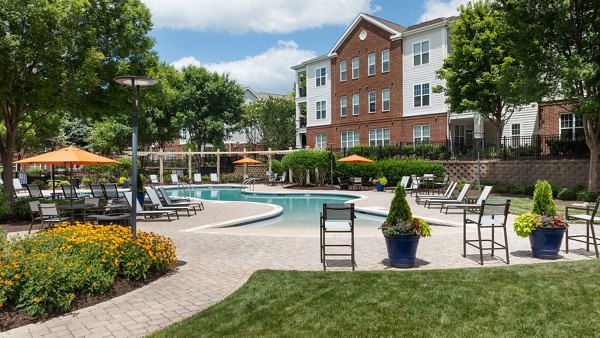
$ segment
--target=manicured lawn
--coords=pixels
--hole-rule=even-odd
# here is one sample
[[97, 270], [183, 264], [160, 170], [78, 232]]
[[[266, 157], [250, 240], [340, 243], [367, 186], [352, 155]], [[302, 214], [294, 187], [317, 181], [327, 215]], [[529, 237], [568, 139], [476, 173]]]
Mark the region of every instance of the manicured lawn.
[[[510, 213], [515, 215], [519, 215], [530, 211], [533, 203], [532, 198], [528, 197], [503, 196], [499, 195], [493, 195], [489, 198], [493, 200], [506, 199], [510, 199], [511, 203], [510, 208]], [[555, 200], [556, 208], [557, 212], [564, 216], [565, 210], [565, 204], [570, 204], [576, 202], [564, 202]]]
[[600, 324], [600, 259], [581, 262], [566, 262], [491, 268], [389, 272], [329, 272], [257, 271], [246, 285], [218, 304], [184, 321], [157, 333], [155, 337], [223, 336], [338, 336], [452, 336], [456, 337], [493, 336], [521, 337], [526, 336], [597, 336]]

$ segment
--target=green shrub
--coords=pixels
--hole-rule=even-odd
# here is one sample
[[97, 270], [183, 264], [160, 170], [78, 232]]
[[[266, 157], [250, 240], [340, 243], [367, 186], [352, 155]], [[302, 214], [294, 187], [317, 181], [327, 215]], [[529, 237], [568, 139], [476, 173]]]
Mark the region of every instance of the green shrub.
[[542, 225], [542, 219], [540, 215], [529, 212], [517, 216], [513, 224], [515, 233], [521, 237], [527, 237], [534, 230], [538, 227]]
[[[221, 182], [226, 183], [241, 183], [242, 181], [242, 175], [231, 173], [233, 174], [221, 174], [220, 179]], [[210, 181], [210, 177], [206, 180]]]
[[552, 191], [551, 186], [549, 182], [545, 180], [538, 180], [536, 184], [534, 193], [533, 198], [533, 203], [531, 212], [535, 214], [552, 216], [556, 214], [556, 208], [552, 196]]
[[522, 189], [513, 184], [508, 183], [506, 184], [499, 184], [493, 185], [494, 187], [494, 192], [500, 194], [510, 193], [511, 194], [520, 194], [522, 193]]
[[579, 201], [590, 202], [594, 202], [597, 200], [598, 194], [594, 192], [584, 191], [579, 191], [577, 194], [577, 200]]
[[46, 181], [39, 179], [37, 179], [32, 182], [33, 185], [37, 185], [41, 187], [42, 189], [47, 186], [47, 185]]
[[45, 170], [41, 168], [33, 167], [28, 169], [28, 175], [33, 176], [40, 176], [43, 174], [45, 174]]
[[315, 180], [318, 185], [323, 185], [326, 177], [327, 178], [330, 161], [330, 154], [328, 151], [314, 150], [299, 150], [284, 156], [281, 162], [284, 170], [292, 169], [294, 182], [298, 183], [299, 186], [303, 186], [306, 182], [306, 173], [308, 170], [311, 174], [315, 174]]
[[552, 193], [554, 198], [557, 198], [558, 196], [558, 195], [563, 188], [564, 187], [556, 186], [552, 186]]
[[557, 198], [563, 200], [576, 200], [577, 198], [577, 192], [575, 189], [571, 188], [564, 188], [558, 193]]
[[508, 184], [507, 187], [509, 193], [514, 194], [520, 194], [522, 193], [522, 189], [521, 189], [515, 185], [511, 184]]
[[404, 189], [401, 185], [398, 185], [395, 191], [394, 199], [391, 202], [388, 215], [385, 222], [392, 224], [396, 224], [400, 221], [407, 221], [412, 220], [412, 213], [406, 199], [406, 193]]
[[283, 174], [283, 166], [281, 162], [281, 161], [276, 160], [272, 160], [271, 164], [272, 172], [275, 173], [279, 174]]
[[9, 204], [8, 203], [6, 196], [4, 193], [0, 192], [0, 220], [5, 220], [12, 217], [12, 210]]
[[589, 154], [589, 148], [584, 140], [557, 139], [549, 139], [545, 141], [549, 145], [551, 155], [566, 155], [585, 154]]
[[529, 196], [533, 196], [535, 189], [535, 185], [531, 184], [527, 184], [523, 186], [522, 192], [523, 194]]
[[344, 176], [348, 176], [361, 177], [364, 181], [375, 178], [379, 175], [386, 177], [389, 185], [396, 186], [403, 176], [409, 176], [413, 174], [419, 176], [426, 174], [433, 174], [437, 177], [442, 177], [444, 173], [443, 165], [439, 163], [434, 163], [418, 159], [387, 159], [370, 163], [336, 163], [336, 169], [334, 173], [335, 177]]

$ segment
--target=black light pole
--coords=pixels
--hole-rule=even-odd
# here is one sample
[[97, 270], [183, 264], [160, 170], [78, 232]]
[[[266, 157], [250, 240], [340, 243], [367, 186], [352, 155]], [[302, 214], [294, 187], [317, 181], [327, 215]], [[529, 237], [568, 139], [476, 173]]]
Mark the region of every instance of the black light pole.
[[130, 224], [131, 222], [133, 240], [136, 240], [136, 227], [137, 205], [137, 197], [134, 193], [134, 190], [137, 194], [137, 158], [138, 136], [138, 92], [140, 86], [149, 86], [154, 85], [156, 81], [147, 77], [126, 75], [117, 77], [113, 80], [116, 82], [123, 85], [131, 86], [133, 90], [133, 120], [132, 143], [132, 159], [131, 198], [132, 202], [131, 209], [131, 217]]

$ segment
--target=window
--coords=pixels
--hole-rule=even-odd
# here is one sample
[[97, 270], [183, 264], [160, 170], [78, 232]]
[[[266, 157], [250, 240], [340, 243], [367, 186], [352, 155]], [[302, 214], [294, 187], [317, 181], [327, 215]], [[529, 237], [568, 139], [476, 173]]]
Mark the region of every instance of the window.
[[422, 143], [429, 143], [430, 139], [430, 126], [426, 125], [418, 125], [413, 127], [413, 140], [415, 144]]
[[370, 129], [369, 132], [369, 145], [372, 146], [386, 146], [390, 145], [390, 129], [388, 128], [383, 128], [381, 129]]
[[382, 111], [389, 111], [390, 109], [390, 90], [388, 89], [382, 89]]
[[320, 68], [315, 69], [316, 87], [323, 86], [326, 84], [326, 68], [324, 67]]
[[414, 85], [414, 107], [429, 106], [429, 85], [428, 83], [426, 84]]
[[174, 161], [176, 159], [176, 155], [175, 155], [174, 151], [170, 151], [169, 156], [169, 160]]
[[376, 65], [375, 67], [376, 61], [375, 53], [372, 53], [368, 55], [368, 75], [370, 76], [375, 75], [376, 69]]
[[340, 96], [340, 116], [344, 117], [347, 116], [347, 98], [346, 96], [342, 96], [341, 98]]
[[580, 139], [584, 137], [584, 132], [583, 123], [582, 119], [574, 114], [570, 113], [560, 114], [560, 134], [561, 138], [572, 139]]
[[326, 144], [326, 135], [324, 134], [316, 134], [315, 148], [320, 149], [326, 149], [327, 145]]
[[346, 132], [342, 132], [341, 135], [341, 144], [342, 148], [349, 148], [354, 146], [359, 145], [359, 131], [348, 131]]
[[359, 77], [359, 58], [353, 58], [352, 61], [352, 79], [358, 79]]
[[454, 125], [454, 138], [455, 142], [457, 145], [461, 145], [464, 143], [465, 137], [465, 126], [463, 125]]
[[383, 50], [381, 54], [382, 64], [382, 73], [389, 72], [390, 63], [389, 60], [389, 50]]
[[512, 145], [515, 146], [519, 145], [521, 127], [519, 123], [515, 123], [517, 124], [511, 124], [511, 131], [512, 141]]
[[353, 104], [353, 115], [359, 115], [359, 94], [353, 94], [352, 98]]
[[326, 117], [326, 101], [320, 101], [316, 102], [316, 119], [325, 119]]
[[372, 91], [368, 93], [369, 103], [369, 113], [375, 113], [376, 109], [376, 92], [374, 91]]
[[347, 77], [347, 66], [346, 61], [341, 61], [339, 65], [340, 69], [340, 82], [345, 81], [346, 81]]
[[416, 66], [429, 63], [429, 41], [425, 41], [419, 43], [413, 44], [413, 50], [414, 66]]

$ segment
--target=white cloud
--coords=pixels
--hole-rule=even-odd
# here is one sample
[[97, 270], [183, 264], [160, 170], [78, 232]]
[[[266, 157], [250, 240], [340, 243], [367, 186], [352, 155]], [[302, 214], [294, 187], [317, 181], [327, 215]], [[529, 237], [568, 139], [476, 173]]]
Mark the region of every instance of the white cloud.
[[[292, 90], [292, 86], [295, 79], [295, 73], [290, 67], [317, 56], [315, 52], [301, 49], [294, 41], [278, 41], [276, 46], [271, 48], [264, 52], [253, 56], [248, 56], [244, 59], [225, 62], [203, 64], [201, 65], [209, 70], [221, 73], [228, 73], [232, 79], [234, 79], [243, 86], [247, 86], [256, 91], [283, 94]], [[200, 61], [192, 56], [188, 56], [171, 63], [175, 67], [180, 69], [188, 65], [200, 65]]]
[[419, 17], [419, 22], [430, 20], [441, 17], [446, 17], [453, 16], [458, 14], [458, 7], [469, 2], [471, 0], [427, 0], [424, 6], [426, 11]]
[[142, 0], [152, 12], [155, 28], [187, 29], [201, 31], [224, 31], [236, 34], [243, 34], [249, 32], [274, 33], [288, 33], [300, 30], [320, 27], [326, 25], [346, 25], [354, 19], [359, 12], [373, 13], [379, 11], [380, 7], [371, 5], [371, 0], [262, 0], [258, 1], [238, 0], [219, 1], [211, 0]]

